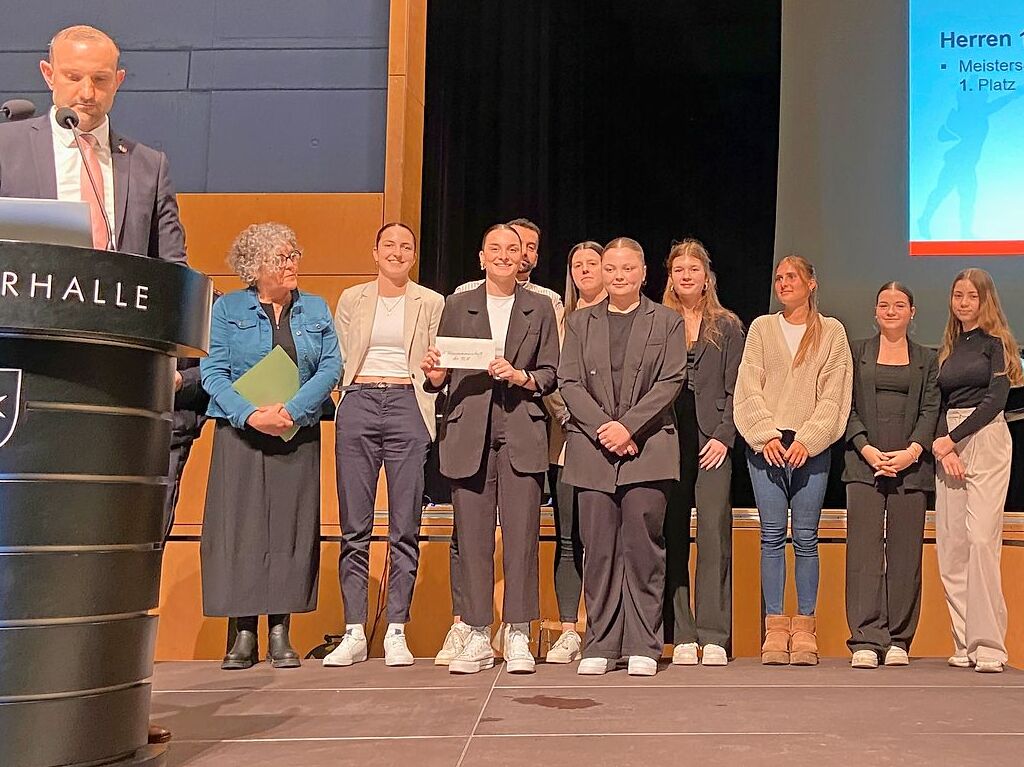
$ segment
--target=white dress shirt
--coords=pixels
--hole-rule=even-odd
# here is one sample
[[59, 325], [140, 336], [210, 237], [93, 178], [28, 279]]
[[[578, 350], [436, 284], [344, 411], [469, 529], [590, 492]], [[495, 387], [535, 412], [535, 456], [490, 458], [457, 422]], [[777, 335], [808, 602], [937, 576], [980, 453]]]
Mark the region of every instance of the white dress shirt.
[[[50, 111], [50, 117], [53, 139], [57, 192], [57, 199], [63, 201], [83, 201], [80, 185], [82, 160], [74, 139], [74, 132], [57, 124], [54, 118], [57, 109], [55, 105]], [[90, 132], [97, 140], [96, 154], [102, 171], [104, 191], [104, 208], [112, 229], [115, 248], [118, 228], [115, 219], [114, 183], [109, 125], [109, 118], [105, 117], [102, 123]]]

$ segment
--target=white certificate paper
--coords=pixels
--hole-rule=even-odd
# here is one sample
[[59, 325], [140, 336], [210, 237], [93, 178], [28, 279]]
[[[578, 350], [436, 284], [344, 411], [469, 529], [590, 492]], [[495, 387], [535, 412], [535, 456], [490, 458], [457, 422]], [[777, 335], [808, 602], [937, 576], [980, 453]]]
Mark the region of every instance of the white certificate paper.
[[440, 360], [439, 367], [445, 368], [487, 370], [488, 366], [495, 358], [495, 342], [491, 339], [487, 339], [437, 336], [434, 344], [440, 352]]

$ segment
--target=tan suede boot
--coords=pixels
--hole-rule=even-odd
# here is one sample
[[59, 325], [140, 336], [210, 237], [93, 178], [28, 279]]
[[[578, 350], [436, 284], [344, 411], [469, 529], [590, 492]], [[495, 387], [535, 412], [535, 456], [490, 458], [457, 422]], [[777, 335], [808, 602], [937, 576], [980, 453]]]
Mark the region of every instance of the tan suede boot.
[[783, 615], [768, 615], [765, 619], [765, 637], [761, 655], [761, 662], [765, 665], [788, 665], [790, 661], [789, 645], [790, 641], [791, 617]]
[[791, 625], [790, 656], [791, 665], [810, 666], [818, 665], [818, 650], [815, 629], [815, 616], [801, 616], [793, 616]]

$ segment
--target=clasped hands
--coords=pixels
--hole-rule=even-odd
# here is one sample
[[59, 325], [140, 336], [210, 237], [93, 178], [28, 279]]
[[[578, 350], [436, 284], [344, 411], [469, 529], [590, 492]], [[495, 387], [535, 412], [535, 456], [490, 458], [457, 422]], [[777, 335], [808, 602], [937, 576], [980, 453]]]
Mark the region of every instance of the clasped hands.
[[809, 453], [805, 445], [796, 439], [788, 448], [784, 447], [780, 438], [776, 437], [769, 441], [763, 449], [763, 456], [770, 466], [781, 467], [789, 466], [795, 469], [804, 465], [809, 457]]
[[[900, 450], [892, 451], [882, 451], [869, 444], [864, 446], [861, 450], [861, 455], [875, 472], [874, 477], [887, 477], [894, 478], [902, 471], [915, 463], [920, 456], [920, 446], [913, 442], [912, 445]], [[913, 450], [916, 445], [918, 450]]]
[[247, 418], [247, 424], [256, 430], [271, 436], [280, 437], [294, 426], [293, 419], [282, 403], [260, 407]]
[[597, 435], [601, 445], [606, 449], [618, 456], [637, 456], [639, 450], [628, 429], [617, 421], [609, 421], [597, 428]]

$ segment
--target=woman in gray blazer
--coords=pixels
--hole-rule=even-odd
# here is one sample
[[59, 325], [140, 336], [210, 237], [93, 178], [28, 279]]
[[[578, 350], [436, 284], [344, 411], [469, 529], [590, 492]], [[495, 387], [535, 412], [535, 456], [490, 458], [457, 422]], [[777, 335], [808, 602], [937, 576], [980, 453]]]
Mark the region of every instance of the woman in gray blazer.
[[456, 608], [468, 630], [461, 652], [447, 664], [451, 673], [475, 673], [494, 664], [489, 632], [493, 617], [495, 530], [500, 507], [503, 546], [504, 592], [502, 620], [507, 626], [499, 638], [508, 672], [533, 673], [535, 663], [530, 647], [530, 622], [539, 617], [538, 556], [541, 491], [548, 464], [547, 417], [541, 398], [555, 389], [559, 349], [558, 333], [551, 299], [523, 288], [515, 279], [523, 257], [521, 237], [510, 225], [498, 224], [486, 231], [479, 256], [485, 283], [474, 289], [447, 297], [437, 336], [493, 339], [494, 357], [486, 369], [447, 369], [440, 367], [441, 350], [431, 345], [421, 364], [428, 392], [449, 386], [439, 438], [440, 469], [451, 481], [455, 523], [458, 530], [461, 597]]
[[[743, 325], [735, 314], [722, 306], [717, 295], [717, 280], [707, 251], [700, 241], [687, 239], [673, 246], [666, 262], [668, 277], [662, 303], [682, 315], [686, 332], [687, 378], [675, 405], [681, 458], [680, 479], [670, 498], [665, 524], [667, 564], [665, 604], [666, 642], [674, 643], [673, 664], [697, 665], [698, 647], [702, 648], [701, 662], [707, 666], [726, 666], [731, 648], [732, 612], [732, 508], [730, 499], [733, 448], [737, 431], [733, 419], [733, 396], [744, 343]], [[692, 609], [689, 566], [691, 538], [690, 525], [693, 506], [698, 511], [696, 574]]]
[[898, 282], [885, 283], [876, 296], [875, 319], [880, 334], [851, 343], [854, 366], [853, 403], [848, 423], [844, 474], [847, 492], [846, 607], [851, 636], [848, 641], [854, 668], [876, 668], [881, 660], [889, 666], [906, 665], [920, 611], [922, 547], [927, 494], [935, 488], [934, 459], [925, 446], [930, 446], [936, 429], [940, 403], [935, 352], [910, 340], [906, 334], [915, 312], [912, 292]]
[[620, 237], [607, 245], [602, 257], [602, 273], [609, 299], [569, 315], [559, 374], [559, 389], [569, 410], [564, 481], [577, 488], [581, 534], [585, 545], [584, 590], [588, 619], [579, 674], [604, 674], [623, 656], [629, 656], [629, 674], [653, 676], [662, 653], [662, 608], [665, 578], [665, 551], [662, 533], [668, 494], [679, 473], [679, 448], [672, 405], [683, 384], [686, 346], [682, 317], [640, 295], [646, 272], [642, 248], [635, 240]]

